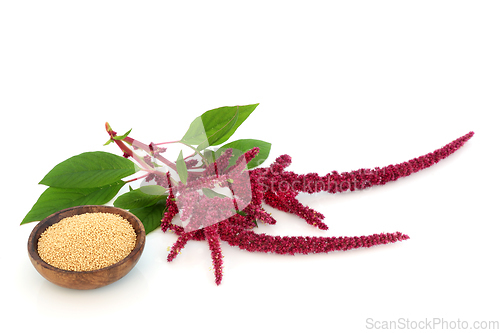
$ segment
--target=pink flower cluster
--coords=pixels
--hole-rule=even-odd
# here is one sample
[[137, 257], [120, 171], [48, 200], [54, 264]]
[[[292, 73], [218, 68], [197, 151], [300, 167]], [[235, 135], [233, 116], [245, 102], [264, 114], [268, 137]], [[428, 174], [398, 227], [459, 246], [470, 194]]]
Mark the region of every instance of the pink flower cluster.
[[[340, 173], [333, 171], [322, 177], [315, 173], [301, 175], [285, 170], [291, 163], [290, 155], [281, 155], [269, 168], [260, 168], [249, 171], [245, 170], [243, 161], [250, 161], [259, 152], [256, 147], [240, 157], [236, 165], [231, 168], [233, 178], [249, 176], [251, 186], [251, 197], [248, 205], [243, 210], [238, 211], [222, 221], [193, 231], [188, 232], [182, 227], [173, 223], [172, 219], [179, 211], [175, 202], [175, 196], [170, 185], [170, 195], [167, 201], [167, 209], [161, 225], [163, 231], [171, 230], [179, 236], [166, 259], [172, 261], [189, 240], [207, 240], [211, 251], [216, 283], [221, 284], [223, 264], [219, 241], [225, 241], [229, 244], [251, 252], [270, 252], [280, 254], [303, 254], [349, 250], [359, 248], [392, 243], [410, 238], [400, 232], [376, 234], [358, 237], [283, 237], [258, 234], [251, 230], [256, 226], [257, 221], [272, 224], [277, 222], [263, 208], [261, 204], [265, 203], [277, 209], [297, 215], [309, 224], [324, 230], [329, 229], [323, 221], [324, 215], [300, 203], [295, 197], [301, 192], [314, 193], [323, 191], [333, 193], [363, 189], [376, 185], [382, 185], [386, 183], [411, 174], [428, 167], [447, 157], [462, 146], [475, 134], [471, 132], [447, 145], [430, 153], [403, 163], [372, 169], [361, 169], [354, 171]], [[211, 204], [217, 203], [218, 208], [223, 200], [227, 201], [227, 210], [237, 205], [236, 201], [225, 198], [200, 199], [193, 196], [186, 216], [180, 218], [184, 219], [198, 208], [209, 219], [217, 218], [217, 213], [211, 210]], [[225, 168], [230, 156], [224, 155], [210, 167], [217, 173]], [[229, 185], [234, 194], [238, 184], [244, 184], [231, 178]], [[206, 180], [201, 177], [193, 181], [202, 183]], [[195, 219], [193, 223], [203, 223]]]

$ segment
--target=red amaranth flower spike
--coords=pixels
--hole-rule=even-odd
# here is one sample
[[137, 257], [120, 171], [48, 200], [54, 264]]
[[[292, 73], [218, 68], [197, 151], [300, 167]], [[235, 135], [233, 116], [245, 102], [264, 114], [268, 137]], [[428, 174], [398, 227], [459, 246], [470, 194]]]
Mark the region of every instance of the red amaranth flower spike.
[[212, 258], [216, 284], [219, 285], [222, 280], [222, 272], [223, 266], [222, 255], [220, 247], [219, 238], [219, 234], [217, 229], [217, 225], [214, 224], [204, 228], [205, 236], [208, 242], [211, 252], [211, 256]]
[[[403, 163], [379, 168], [358, 170], [340, 173], [333, 171], [322, 177], [315, 173], [301, 175], [285, 170], [291, 163], [291, 156], [281, 155], [269, 168], [258, 168], [249, 171], [252, 194], [251, 203], [243, 210], [242, 214], [236, 214], [220, 222], [188, 233], [181, 227], [171, 223], [176, 202], [167, 199], [168, 210], [162, 223], [162, 230], [173, 230], [179, 237], [168, 257], [169, 262], [173, 259], [188, 240], [207, 240], [211, 251], [216, 284], [220, 285], [222, 278], [222, 255], [220, 251], [219, 239], [229, 244], [251, 252], [269, 252], [279, 254], [304, 254], [343, 251], [359, 248], [392, 243], [409, 239], [407, 235], [398, 232], [356, 237], [306, 237], [273, 236], [255, 233], [251, 230], [255, 225], [256, 220], [272, 224], [276, 222], [262, 207], [262, 203], [266, 203], [273, 207], [283, 211], [292, 213], [302, 218], [308, 223], [321, 229], [328, 229], [323, 221], [324, 217], [322, 214], [302, 205], [295, 197], [301, 192], [309, 193], [326, 192], [333, 193], [363, 189], [393, 181], [419, 171], [432, 165], [447, 157], [461, 147], [475, 134], [471, 132], [430, 153]], [[258, 150], [254, 149], [244, 154], [247, 162], [257, 154]], [[230, 167], [241, 172], [242, 155], [234, 167]], [[207, 211], [208, 215], [214, 214]]]
[[257, 234], [251, 230], [247, 230], [241, 227], [224, 223], [219, 223], [219, 230], [220, 237], [229, 244], [251, 252], [270, 252], [280, 254], [288, 254], [293, 255], [298, 253], [302, 254], [317, 253], [324, 253], [336, 251], [345, 251], [362, 247], [368, 248], [372, 246], [392, 243], [409, 239], [410, 237], [399, 232], [391, 233], [374, 234], [369, 236], [353, 237], [321, 237], [273, 236], [262, 234]]

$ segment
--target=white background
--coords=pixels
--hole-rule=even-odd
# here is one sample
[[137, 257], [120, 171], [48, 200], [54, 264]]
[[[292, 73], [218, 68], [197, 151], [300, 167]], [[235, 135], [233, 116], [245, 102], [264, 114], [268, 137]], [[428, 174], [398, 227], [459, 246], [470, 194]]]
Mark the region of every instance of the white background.
[[[1, 326], [42, 331], [144, 331], [191, 332], [211, 330], [222, 332], [359, 332], [367, 329], [367, 321], [444, 319], [451, 321], [500, 320], [498, 189], [498, 113], [500, 109], [500, 2], [494, 1], [120, 1], [0, 1], [0, 109], [2, 113], [2, 239], [0, 243]], [[439, 164], [397, 182], [359, 192], [330, 195], [301, 195], [300, 200], [325, 214], [329, 231], [317, 230], [292, 215], [273, 211], [277, 226], [262, 226], [257, 231], [277, 235], [355, 236], [401, 231], [412, 238], [400, 243], [340, 253], [289, 256], [249, 253], [222, 243], [225, 270], [222, 285], [215, 286], [208, 247], [204, 242], [190, 242], [173, 263], [166, 263], [167, 248], [175, 242], [176, 236], [158, 230], [148, 235], [144, 252], [137, 266], [122, 280], [98, 290], [80, 291], [61, 288], [43, 279], [30, 264], [25, 243], [35, 223], [18, 225], [46, 187], [37, 184], [54, 165], [84, 151], [103, 150], [119, 154], [117, 146], [101, 146], [108, 139], [103, 125], [107, 121], [121, 134], [133, 127], [131, 136], [147, 143], [180, 139], [193, 119], [207, 110], [221, 106], [262, 103], [235, 134], [234, 139], [255, 138], [274, 144], [267, 165], [279, 155], [289, 153], [294, 160], [290, 169], [300, 173], [342, 171], [399, 163], [435, 150], [470, 131], [477, 133], [463, 148]]]

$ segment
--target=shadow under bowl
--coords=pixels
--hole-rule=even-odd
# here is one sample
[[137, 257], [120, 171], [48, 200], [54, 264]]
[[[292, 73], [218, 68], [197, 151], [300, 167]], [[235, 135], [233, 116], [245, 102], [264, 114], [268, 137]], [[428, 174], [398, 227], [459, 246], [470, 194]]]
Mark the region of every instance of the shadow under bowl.
[[[118, 280], [124, 276], [135, 266], [143, 252], [145, 241], [145, 230], [141, 221], [133, 214], [125, 210], [116, 207], [93, 205], [86, 205], [69, 208], [59, 211], [49, 216], [37, 224], [31, 233], [28, 242], [28, 251], [29, 257], [33, 265], [38, 272], [49, 281], [60, 286], [73, 289], [94, 289], [108, 285]], [[118, 215], [130, 222], [137, 236], [135, 246], [131, 252], [122, 260], [112, 265], [97, 270], [87, 271], [71, 271], [60, 269], [50, 265], [41, 259], [38, 252], [38, 241], [42, 233], [50, 226], [67, 217], [86, 213], [109, 213]]]

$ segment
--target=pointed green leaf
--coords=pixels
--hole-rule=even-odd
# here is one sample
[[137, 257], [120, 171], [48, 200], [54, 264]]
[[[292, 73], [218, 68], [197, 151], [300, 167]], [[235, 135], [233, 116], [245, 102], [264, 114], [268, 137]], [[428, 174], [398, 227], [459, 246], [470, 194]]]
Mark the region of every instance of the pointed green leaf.
[[184, 143], [192, 145], [199, 145], [198, 150], [202, 150], [207, 147], [221, 144], [228, 140], [233, 135], [236, 130], [256, 108], [259, 104], [254, 104], [252, 105], [223, 107], [207, 111], [192, 122], [187, 132], [181, 140]]
[[256, 108], [259, 104], [259, 103], [255, 104], [241, 106], [237, 106], [238, 112], [238, 118], [236, 122], [232, 128], [216, 142], [211, 145], [218, 145], [223, 143], [227, 141], [235, 132], [238, 128], [248, 117]]
[[255, 147], [259, 147], [259, 152], [252, 160], [248, 162], [247, 168], [250, 169], [257, 167], [265, 161], [269, 155], [271, 147], [271, 143], [259, 140], [249, 139], [243, 139], [231, 142], [219, 148], [216, 153], [216, 157], [219, 157], [226, 149], [231, 148], [233, 149], [233, 156], [230, 161], [230, 165], [233, 165], [236, 161], [237, 158], [247, 151]]
[[[203, 150], [209, 146], [221, 144], [226, 140], [222, 141], [221, 140], [235, 125], [238, 119], [239, 113], [238, 106], [235, 110], [231, 110], [225, 113], [223, 117], [219, 116], [201, 116], [205, 127], [205, 132], [207, 135], [207, 139], [202, 142], [198, 147], [198, 150]], [[229, 115], [232, 117], [228, 119]]]
[[56, 165], [40, 182], [40, 184], [61, 188], [92, 188], [114, 183], [123, 178], [133, 174], [139, 170], [139, 167], [134, 163], [126, 158], [105, 152], [96, 151], [83, 153], [72, 157]]
[[160, 198], [164, 197], [163, 201], [165, 201], [168, 195], [165, 194], [166, 190], [162, 186], [156, 185], [147, 185], [123, 194], [116, 199], [113, 204], [116, 207], [127, 209], [134, 209], [143, 207], [147, 207], [157, 203]]
[[126, 138], [130, 133], [133, 130], [131, 129], [124, 134], [125, 135], [117, 136], [113, 137], [113, 140], [122, 140]]
[[219, 140], [231, 130], [236, 123], [238, 118], [238, 107], [222, 108], [211, 110], [206, 112], [201, 116], [195, 119], [181, 141], [188, 144], [198, 145], [198, 150], [202, 150], [212, 145], [216, 145]]
[[228, 197], [222, 194], [207, 188], [202, 188], [202, 190], [203, 194], [209, 198], [219, 197], [220, 198], [226, 198]]
[[113, 139], [109, 139], [105, 144], [102, 145], [104, 146], [109, 145], [111, 143], [115, 141]]
[[85, 205], [101, 205], [110, 201], [118, 192], [125, 182], [121, 181], [95, 188], [86, 188], [70, 189], [50, 187], [43, 192], [35, 204], [22, 221], [21, 224], [42, 220], [46, 217], [60, 210], [74, 206]]
[[130, 212], [140, 219], [143, 224], [145, 228], [146, 234], [156, 229], [161, 225], [161, 221], [165, 212], [166, 208], [166, 200], [159, 200], [158, 202], [152, 205], [146, 207], [142, 207], [133, 209], [130, 209]]
[[188, 130], [180, 141], [187, 144], [192, 145], [198, 145], [202, 143], [207, 137], [201, 116], [199, 116], [191, 123], [189, 128]]
[[188, 173], [186, 164], [184, 160], [182, 150], [181, 150], [179, 154], [178, 158], [176, 162], [176, 166], [178, 174], [182, 183], [186, 184], [187, 183], [187, 179]]

